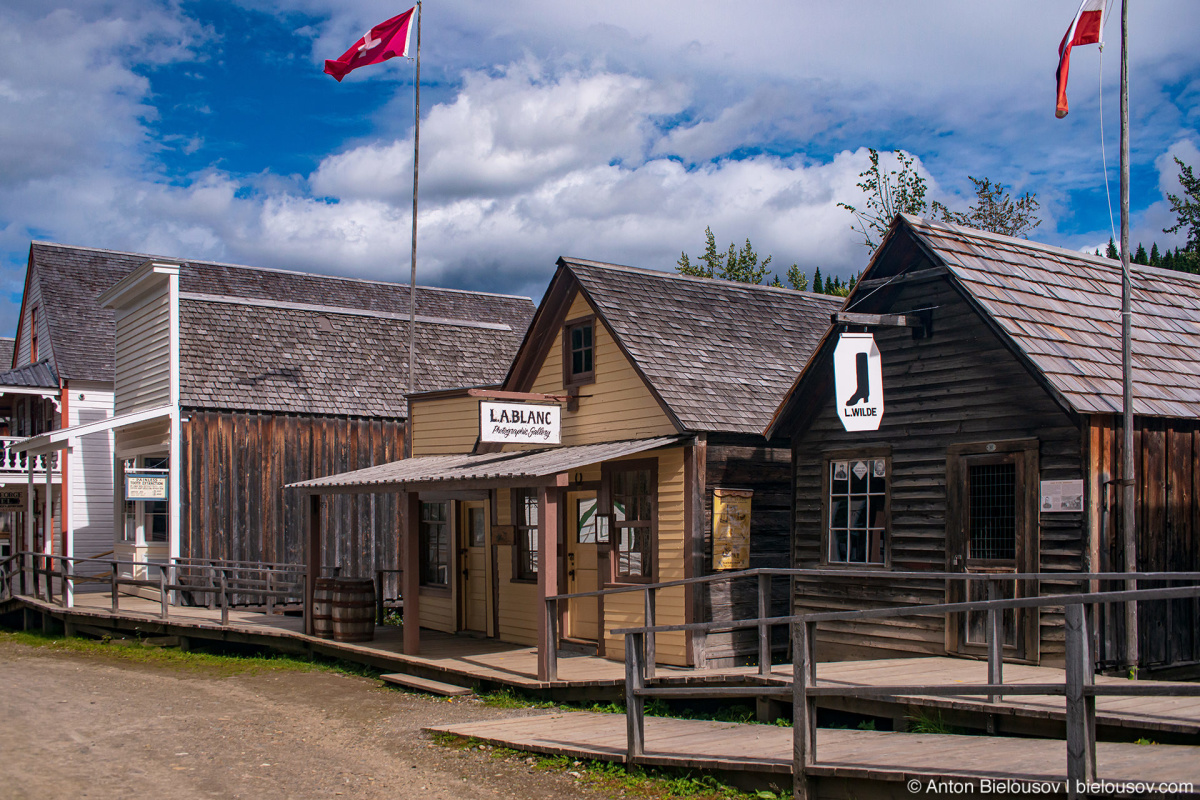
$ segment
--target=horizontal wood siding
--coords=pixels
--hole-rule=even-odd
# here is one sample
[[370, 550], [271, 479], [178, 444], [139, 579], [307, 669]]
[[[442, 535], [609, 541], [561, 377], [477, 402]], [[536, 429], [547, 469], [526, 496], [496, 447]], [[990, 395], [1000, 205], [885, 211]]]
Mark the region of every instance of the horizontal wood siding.
[[412, 452], [414, 456], [469, 453], [474, 448], [479, 432], [479, 397], [449, 397], [414, 400], [411, 405], [412, 413]]
[[422, 590], [420, 600], [420, 623], [421, 627], [448, 633], [457, 632], [456, 615], [453, 598], [444, 592], [433, 592], [426, 590]]
[[[287, 484], [398, 460], [403, 457], [405, 430], [404, 421], [186, 409], [182, 441], [185, 491], [182, 501], [182, 555], [200, 558], [303, 563], [307, 503], [301, 493], [283, 488]], [[396, 493], [357, 495], [328, 495], [322, 500], [322, 565], [326, 568], [339, 567], [342, 577], [374, 578], [376, 568], [398, 569], [399, 506]], [[386, 577], [389, 596], [398, 593], [397, 575]]]
[[[722, 443], [710, 436], [707, 448], [704, 518], [704, 574], [713, 574], [712, 531], [713, 488], [751, 489], [754, 493], [751, 502], [751, 521], [750, 568], [786, 568], [790, 566], [791, 452], [788, 446]], [[743, 579], [733, 582], [714, 582], [702, 593], [705, 620], [722, 621], [758, 616], [757, 580]], [[758, 658], [758, 632], [751, 630], [708, 634], [704, 654], [708, 665], [720, 666], [744, 663], [747, 657]], [[785, 578], [772, 580], [769, 614], [785, 615], [789, 607], [790, 585]], [[773, 631], [775, 649], [785, 649], [788, 641], [786, 628]]]
[[[110, 430], [78, 438], [71, 452], [64, 452], [67, 491], [70, 499], [67, 519], [74, 541], [74, 556], [79, 557], [93, 557], [112, 551], [114, 544], [113, 513], [113, 464], [114, 436]], [[113, 394], [110, 385], [72, 382], [67, 385], [69, 419], [67, 424], [71, 426], [101, 421], [113, 415]], [[77, 569], [82, 574], [96, 574], [104, 569], [102, 564], [80, 564]]]
[[[48, 329], [47, 315], [43, 306], [39, 279], [36, 270], [29, 275], [28, 296], [24, 298], [19, 339], [15, 342], [13, 366], [21, 366], [32, 362], [30, 317], [33, 309], [37, 307], [38, 327], [38, 360], [53, 357]], [[10, 365], [6, 364], [3, 369], [8, 369]]]
[[[1041, 480], [1083, 479], [1082, 443], [1078, 424], [1063, 411], [944, 278], [898, 290], [892, 309], [933, 308], [933, 337], [915, 340], [908, 329], [878, 328], [874, 332], [883, 359], [885, 412], [879, 432], [847, 434], [836, 417], [832, 396], [832, 365], [827, 361], [815, 366], [830, 377], [821, 396], [812, 398], [818, 410], [809, 428], [793, 435], [794, 515], [793, 563], [798, 567], [821, 566], [824, 451], [883, 445], [891, 446], [891, 556], [893, 569], [942, 571], [946, 566], [946, 496], [947, 448], [954, 444], [1037, 438]], [[893, 655], [939, 655], [945, 652], [945, 620], [914, 617], [903, 620], [828, 624], [820, 628], [821, 658]], [[947, 591], [943, 581], [893, 581], [883, 569], [876, 580], [808, 579], [795, 582], [794, 601], [797, 612], [842, 610], [943, 602]], [[1078, 572], [1084, 563], [1083, 514], [1044, 514], [1040, 527], [1040, 570]], [[1062, 609], [1046, 608], [1040, 614], [1040, 650], [1044, 664], [1063, 660]], [[1077, 584], [1044, 582], [1039, 589], [1044, 594], [1077, 591]]]
[[[573, 413], [564, 408], [562, 424], [562, 444], [572, 445], [650, 437], [675, 433], [676, 429], [604, 325], [597, 319], [594, 337], [595, 382], [580, 387], [579, 409]], [[562, 338], [560, 330], [556, 335], [530, 391], [540, 393], [563, 394]], [[567, 317], [568, 321], [591, 315], [595, 312], [582, 296], [576, 294]]]
[[[1134, 440], [1137, 564], [1138, 571], [1200, 571], [1200, 439], [1200, 421], [1139, 418], [1135, 421]], [[1102, 570], [1124, 571], [1125, 552], [1121, 521], [1120, 488], [1114, 484], [1106, 494], [1103, 490], [1104, 483], [1121, 477], [1122, 435], [1120, 418], [1112, 416], [1091, 417], [1090, 457], [1097, 527], [1103, 527], [1097, 547]], [[1138, 608], [1139, 657], [1142, 667], [1178, 666], [1200, 662], [1200, 599], [1142, 602]], [[1099, 656], [1104, 665], [1117, 666], [1124, 662], [1125, 631], [1122, 606], [1101, 607]], [[1163, 588], [1167, 583], [1142, 581], [1138, 588]]]
[[170, 366], [170, 308], [168, 287], [165, 283], [161, 289], [150, 296], [139, 306], [118, 312], [116, 324], [114, 364], [115, 414], [124, 414], [165, 405], [171, 402], [170, 382], [172, 378]]

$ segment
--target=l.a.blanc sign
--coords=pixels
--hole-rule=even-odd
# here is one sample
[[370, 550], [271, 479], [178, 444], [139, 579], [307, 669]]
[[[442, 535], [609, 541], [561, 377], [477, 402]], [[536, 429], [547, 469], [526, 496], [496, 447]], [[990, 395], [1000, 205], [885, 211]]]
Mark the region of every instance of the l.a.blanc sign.
[[482, 442], [514, 443], [561, 444], [561, 407], [557, 405], [488, 402], [480, 402], [480, 437]]
[[164, 473], [134, 473], [125, 475], [125, 499], [131, 501], [145, 501], [164, 500], [168, 499], [168, 476]]
[[881, 357], [872, 335], [868, 333], [841, 333], [833, 355], [835, 378], [835, 404], [836, 412], [845, 429], [852, 432], [878, 430], [884, 410]]

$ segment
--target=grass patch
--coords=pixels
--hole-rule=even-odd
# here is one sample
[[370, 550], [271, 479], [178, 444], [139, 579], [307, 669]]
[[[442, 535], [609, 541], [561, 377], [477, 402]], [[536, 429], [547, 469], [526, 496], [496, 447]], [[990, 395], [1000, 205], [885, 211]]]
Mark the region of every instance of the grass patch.
[[[337, 660], [301, 657], [272, 653], [217, 653], [194, 649], [185, 652], [173, 647], [145, 646], [140, 639], [96, 639], [47, 634], [39, 631], [11, 631], [0, 628], [0, 643], [11, 643], [58, 653], [72, 653], [104, 657], [128, 663], [174, 667], [215, 672], [225, 675], [266, 673], [271, 672], [327, 672], [364, 677], [377, 677], [381, 672], [363, 665]], [[203, 642], [192, 640], [196, 645]]]
[[791, 796], [790, 790], [744, 792], [708, 776], [685, 771], [638, 768], [628, 771], [621, 763], [580, 759], [559, 755], [541, 755], [483, 743], [479, 740], [442, 732], [433, 733], [433, 741], [439, 745], [461, 750], [481, 750], [495, 760], [520, 760], [536, 770], [559, 772], [575, 778], [582, 786], [610, 794], [654, 800], [661, 798], [688, 798], [692, 800], [775, 800]]
[[908, 722], [908, 732], [922, 734], [959, 735], [966, 734], [966, 730], [949, 724], [945, 722], [940, 711], [934, 712], [924, 712], [906, 718]]

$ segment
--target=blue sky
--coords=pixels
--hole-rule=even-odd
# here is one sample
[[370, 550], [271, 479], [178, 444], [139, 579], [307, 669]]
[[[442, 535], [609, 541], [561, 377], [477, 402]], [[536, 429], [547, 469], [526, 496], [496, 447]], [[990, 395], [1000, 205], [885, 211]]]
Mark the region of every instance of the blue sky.
[[[868, 255], [837, 202], [860, 202], [856, 176], [867, 164], [866, 148], [906, 150], [917, 157], [935, 200], [965, 208], [970, 174], [1038, 193], [1044, 222], [1031, 238], [1073, 248], [1093, 248], [1109, 239], [1098, 117], [1099, 48], [1079, 48], [1072, 59], [1071, 115], [1056, 121], [1053, 112], [1055, 54], [1077, 0], [860, 2], [838, 4], [768, 0], [744, 3], [511, 0], [429, 0], [425, 7], [422, 77], [421, 283], [540, 296], [561, 254], [671, 270], [681, 250], [699, 253], [709, 224], [721, 245], [748, 238], [780, 268], [792, 263], [844, 276], [863, 268]], [[161, 2], [154, 0], [7, 1], [0, 12], [0, 330], [12, 335], [30, 239], [404, 281], [409, 273], [413, 64], [399, 59], [354, 73], [339, 85], [321, 72], [321, 61], [341, 54], [366, 28], [408, 8], [407, 4], [313, 0]], [[1133, 241], [1174, 243], [1165, 193], [1177, 190], [1173, 154], [1200, 167], [1200, 58], [1189, 0], [1164, 0], [1132, 8]], [[1105, 138], [1116, 199], [1119, 19], [1113, 14], [1103, 61]]]

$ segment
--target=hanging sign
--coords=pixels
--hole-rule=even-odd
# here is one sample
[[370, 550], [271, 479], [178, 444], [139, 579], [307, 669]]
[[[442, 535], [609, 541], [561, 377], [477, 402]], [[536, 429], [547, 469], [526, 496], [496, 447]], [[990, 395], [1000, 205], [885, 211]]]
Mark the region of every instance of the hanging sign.
[[19, 489], [8, 489], [0, 490], [0, 511], [20, 510], [26, 508], [26, 495], [24, 487]]
[[561, 407], [557, 405], [489, 402], [480, 402], [480, 437], [482, 442], [512, 443], [561, 444]]
[[878, 430], [884, 410], [881, 357], [871, 333], [842, 333], [833, 354], [835, 377], [835, 408], [845, 430], [853, 432]]
[[159, 501], [168, 499], [168, 477], [166, 473], [157, 472], [155, 473], [126, 473], [125, 478], [125, 499], [131, 501]]
[[744, 569], [749, 568], [750, 542], [751, 504], [753, 491], [745, 490], [714, 488], [713, 493], [713, 570]]

